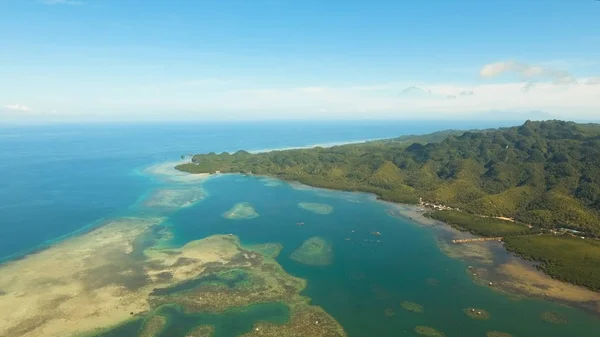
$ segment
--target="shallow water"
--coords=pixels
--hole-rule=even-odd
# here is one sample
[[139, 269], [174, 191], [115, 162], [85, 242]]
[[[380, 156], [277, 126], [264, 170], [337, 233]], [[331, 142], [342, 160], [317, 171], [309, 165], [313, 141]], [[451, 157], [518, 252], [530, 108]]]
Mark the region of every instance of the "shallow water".
[[154, 124], [92, 125], [61, 125], [18, 127], [0, 126], [0, 260], [18, 256], [42, 246], [49, 245], [75, 232], [101, 223], [103, 219], [129, 212], [129, 206], [150, 190], [158, 186], [157, 182], [141, 174], [141, 170], [154, 163], [177, 160], [184, 154], [215, 151], [258, 150], [393, 137], [410, 133], [425, 133], [447, 128], [468, 128], [510, 125], [506, 122], [436, 123], [375, 121], [347, 122], [295, 122]]
[[[277, 147], [394, 136], [411, 131], [411, 127], [382, 125], [361, 129], [360, 125], [351, 125], [341, 133], [338, 125], [332, 124], [295, 138], [276, 138], [298, 132], [298, 126], [274, 126], [264, 129], [226, 127], [216, 130], [175, 127], [149, 127], [91, 128], [82, 134], [59, 128], [52, 133], [25, 133], [24, 137], [3, 137], [0, 149], [7, 159], [0, 166], [0, 200], [2, 215], [0, 230], [0, 257], [35, 249], [82, 230], [118, 216], [168, 215], [167, 228], [173, 235], [159, 244], [166, 246], [177, 246], [215, 234], [235, 234], [246, 244], [273, 242], [283, 244], [283, 249], [277, 260], [289, 274], [309, 280], [303, 293], [339, 321], [351, 337], [370, 336], [416, 336], [412, 329], [418, 325], [432, 326], [450, 336], [484, 336], [486, 331], [499, 330], [518, 336], [597, 336], [600, 320], [582, 311], [541, 300], [518, 300], [475, 284], [465, 271], [467, 262], [449, 258], [439, 250], [432, 229], [420, 226], [407, 219], [388, 215], [389, 205], [376, 201], [370, 195], [322, 190], [262, 178], [233, 175], [214, 177], [203, 183], [204, 200], [173, 213], [173, 209], [151, 209], [145, 202], [163, 188], [183, 188], [180, 183], [149, 177], [142, 168], [164, 160], [177, 160], [180, 153]], [[249, 330], [260, 319], [282, 324], [289, 316], [287, 307], [281, 304], [266, 304], [244, 309], [232, 310], [220, 315], [185, 313], [174, 307], [163, 307], [159, 312], [167, 317], [170, 324], [162, 336], [184, 336], [194, 326], [206, 324], [216, 325], [215, 337], [236, 336]], [[316, 235], [333, 243], [333, 264], [326, 266], [307, 266], [294, 261], [288, 256], [307, 239]], [[222, 214], [237, 204], [249, 202], [258, 214], [254, 219], [225, 219]], [[102, 336], [135, 336], [142, 323], [141, 319], [107, 333]], [[568, 318], [569, 324], [555, 325], [540, 320], [540, 313], [553, 310]], [[483, 308], [491, 314], [490, 320], [478, 321], [466, 316], [462, 310], [470, 307]], [[332, 207], [331, 214], [317, 214], [298, 207], [299, 202], [324, 204]], [[404, 300], [423, 305], [425, 313], [410, 313], [399, 306]], [[177, 290], [182, 291], [197, 285], [192, 282]], [[247, 143], [231, 137], [238, 132]], [[424, 133], [446, 127], [432, 126]], [[141, 248], [152, 243], [144, 242], [138, 243]], [[15, 131], [0, 130], [5, 135]], [[208, 280], [196, 280], [200, 284]]]
[[[185, 313], [181, 309], [174, 306], [165, 306], [157, 310], [156, 314], [167, 318], [167, 324], [164, 330], [155, 337], [165, 337], [186, 336], [190, 331], [199, 326], [208, 325], [214, 327], [214, 333], [211, 337], [222, 337], [239, 336], [252, 330], [253, 324], [259, 321], [266, 321], [277, 324], [282, 324], [288, 321], [289, 317], [289, 311], [288, 307], [280, 303], [265, 303], [229, 310], [219, 314], [197, 313]], [[95, 336], [98, 337], [123, 337], [136, 336], [144, 321], [140, 319]]]
[[[595, 336], [600, 324], [599, 319], [581, 311], [546, 301], [529, 299], [518, 301], [482, 286], [475, 285], [465, 271], [468, 263], [447, 257], [439, 249], [430, 229], [417, 225], [409, 220], [388, 215], [388, 205], [375, 201], [368, 195], [309, 189], [296, 189], [288, 184], [274, 187], [266, 186], [259, 178], [229, 175], [209, 180], [204, 185], [210, 197], [194, 206], [179, 212], [171, 218], [174, 232], [173, 244], [183, 244], [191, 240], [214, 234], [232, 233], [239, 236], [243, 243], [280, 242], [284, 248], [277, 259], [287, 272], [308, 280], [308, 285], [303, 294], [309, 296], [314, 304], [321, 306], [342, 324], [350, 336], [382, 336], [413, 335], [412, 329], [417, 325], [431, 326], [451, 336], [484, 336], [487, 331], [498, 330], [518, 336]], [[333, 243], [333, 264], [329, 266], [306, 266], [293, 261], [289, 256], [305, 239], [320, 235]], [[239, 202], [250, 202], [260, 216], [254, 219], [234, 221], [221, 217], [222, 212]], [[335, 211], [328, 215], [315, 214], [297, 207], [298, 200], [331, 205]], [[555, 325], [542, 321], [539, 316], [544, 311], [555, 311], [567, 317], [570, 324]], [[492, 315], [489, 320], [475, 320], [464, 314], [463, 309], [472, 307], [485, 309]], [[424, 314], [404, 311], [400, 305], [404, 300], [424, 305]], [[393, 310], [393, 316], [385, 315], [386, 308]], [[427, 279], [437, 279], [437, 285], [432, 285]], [[382, 232], [378, 238], [370, 232]], [[305, 226], [297, 226], [296, 222], [304, 222]]]

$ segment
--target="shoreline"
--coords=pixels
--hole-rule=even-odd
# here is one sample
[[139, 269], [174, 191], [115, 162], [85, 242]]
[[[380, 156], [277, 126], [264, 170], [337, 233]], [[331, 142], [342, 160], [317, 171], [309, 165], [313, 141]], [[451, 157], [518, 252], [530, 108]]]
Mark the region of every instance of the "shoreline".
[[[163, 225], [171, 211], [163, 217], [159, 218], [147, 215], [130, 215], [129, 217], [101, 219], [96, 222], [97, 226], [82, 232], [78, 231], [63, 240], [57, 239], [46, 247], [27, 255], [11, 263], [0, 263], [0, 268], [7, 270], [14, 269], [14, 264], [35, 265], [44, 266], [43, 257], [49, 256], [57, 259], [56, 264], [70, 254], [77, 254], [78, 257], [87, 254], [96, 264], [94, 269], [81, 269], [86, 272], [105, 274], [102, 270], [113, 258], [114, 254], [130, 258], [126, 268], [132, 268], [126, 273], [116, 274], [115, 277], [123, 278], [123, 282], [136, 282], [130, 276], [138, 275], [135, 266], [139, 262], [135, 259], [135, 242], [132, 238], [140, 237], [148, 229]], [[43, 278], [58, 272], [64, 272], [60, 269], [46, 267], [47, 271], [43, 268], [26, 268], [25, 281], [30, 274], [36, 282], [46, 282], [40, 290], [32, 291], [28, 294], [27, 288], [28, 283], [16, 282], [17, 278], [11, 278], [9, 273], [4, 275], [4, 289], [12, 290], [7, 298], [16, 303], [21, 296], [38, 296], [44, 305], [51, 305], [56, 302], [72, 311], [78, 306], [87, 304], [86, 299], [76, 295], [84, 292], [74, 283], [67, 282], [62, 284], [54, 280], [49, 281]], [[130, 312], [140, 314], [148, 311], [148, 307], [137, 294], [132, 293], [125, 293], [125, 298], [115, 295], [124, 290], [103, 283], [98, 294], [109, 298], [112, 302], [101, 301], [100, 297], [93, 297], [90, 305], [87, 305], [89, 312], [100, 313], [92, 321], [99, 325], [107, 323], [130, 318]], [[403, 217], [415, 224], [435, 228], [432, 234], [436, 236], [435, 231], [442, 231], [464, 235], [472, 235], [468, 233], [458, 231], [440, 221], [425, 217], [421, 211], [419, 205], [402, 204], [381, 200], [374, 193], [345, 191], [315, 187], [296, 182], [297, 186], [313, 190], [325, 190], [331, 192], [356, 195], [361, 195], [388, 207], [392, 207], [398, 212], [390, 215]], [[163, 178], [170, 183], [158, 187], [158, 189], [180, 187], [189, 189], [201, 187], [201, 182], [211, 177], [220, 175], [202, 175], [198, 177], [179, 179], [179, 177], [193, 174], [178, 172], [174, 181], [168, 176]], [[150, 256], [163, 262], [164, 266], [175, 268], [176, 262], [170, 254], [161, 254], [162, 247], [156, 245], [157, 250], [149, 249], [143, 250]], [[177, 268], [169, 271], [175, 280], [184, 281], [192, 270], [192, 265]], [[597, 316], [600, 311], [600, 294], [598, 294], [597, 311], [576, 304], [579, 302], [561, 301], [555, 298], [544, 298], [552, 301], [588, 311], [593, 311]], [[524, 283], [524, 288], [515, 287], [513, 291], [506, 290], [506, 294], [513, 295], [522, 288], [524, 296], [531, 298], [543, 298], [534, 294], [524, 292], [530, 284]], [[168, 250], [173, 251], [194, 253], [194, 245], [188, 245]], [[173, 161], [150, 166], [159, 168], [158, 172], [174, 172], [173, 168], [163, 171], [166, 165], [172, 165]], [[29, 313], [16, 311], [7, 316], [10, 322], [11, 315], [18, 318], [26, 317]], [[91, 241], [92, 246], [83, 243], [88, 236], [103, 239]], [[147, 275], [158, 280], [161, 274], [158, 270]], [[100, 245], [98, 249], [106, 254], [93, 254], [94, 250], [93, 244]], [[538, 271], [533, 271], [533, 275], [539, 278], [540, 274], [544, 279], [550, 277]], [[83, 274], [73, 272], [71, 277], [78, 282], [84, 282], [76, 277]], [[51, 320], [46, 323], [57, 329], [62, 329]], [[218, 256], [206, 260], [215, 261], [221, 261]], [[474, 278], [473, 282], [485, 286], [486, 279], [480, 284]], [[120, 308], [118, 312], [110, 307], [116, 305]], [[73, 265], [72, 270], [77, 272], [80, 268]], [[103, 277], [97, 276], [88, 280], [100, 279]], [[139, 211], [140, 209], [130, 208], [129, 211]], [[232, 238], [221, 235], [227, 240], [232, 240]], [[557, 284], [563, 284], [563, 282], [552, 280]], [[78, 249], [64, 249], [72, 246]], [[145, 293], [151, 290], [143, 287]], [[521, 280], [517, 280], [512, 284], [517, 284]], [[508, 277], [512, 277], [512, 273], [508, 273]], [[173, 213], [179, 209], [172, 209]], [[504, 289], [495, 289], [502, 292]], [[61, 263], [67, 263], [68, 259]], [[171, 283], [164, 281], [166, 285]], [[40, 313], [43, 308], [39, 307]], [[115, 225], [117, 230], [113, 231]], [[441, 247], [442, 252], [446, 253]]]
[[65, 241], [71, 238], [87, 234], [93, 231], [106, 225], [106, 222], [109, 221], [107, 217], [103, 217], [88, 224], [78, 229], [71, 232], [52, 239], [44, 242], [36, 246], [29, 249], [22, 250], [18, 252], [0, 258], [0, 267], [8, 263], [26, 258], [30, 255], [34, 255], [47, 249], [55, 245]]
[[[175, 169], [173, 166], [187, 162], [183, 160], [154, 163], [134, 170], [137, 173], [151, 180], [157, 180], [166, 184], [163, 186], [158, 186], [158, 189], [153, 188], [140, 195], [136, 201], [130, 205], [125, 213], [119, 212], [107, 215], [89, 223], [73, 231], [49, 240], [30, 248], [21, 250], [6, 256], [0, 258], [0, 267], [8, 263], [21, 260], [44, 251], [54, 246], [72, 238], [85, 235], [103, 227], [115, 219], [122, 217], [123, 214], [127, 214], [133, 211], [139, 211], [139, 206], [154, 193], [162, 188], [172, 188], [175, 186], [183, 187], [198, 186], [213, 175], [206, 174], [189, 174]], [[129, 216], [135, 217], [139, 215], [131, 214]], [[153, 207], [142, 207], [145, 209]]]
[[426, 207], [388, 202], [383, 202], [398, 211], [398, 215], [421, 226], [427, 227], [436, 238], [440, 250], [451, 258], [470, 263], [466, 270], [475, 284], [512, 296], [547, 300], [577, 308], [594, 315], [600, 318], [600, 293], [579, 285], [555, 279], [536, 267], [539, 262], [526, 259], [508, 250], [503, 243], [493, 241], [477, 242], [461, 244], [453, 243], [452, 239], [475, 238], [480, 238], [481, 236], [457, 229], [442, 221], [425, 217], [424, 212], [420, 212], [419, 208], [430, 209]]
[[[482, 286], [489, 286], [489, 282], [496, 283], [492, 290], [511, 296], [548, 300], [557, 303], [577, 308], [594, 315], [600, 318], [600, 293], [584, 287], [555, 279], [535, 267], [536, 261], [530, 261], [507, 250], [503, 243], [493, 249], [489, 247], [498, 243], [493, 241], [464, 244], [453, 244], [451, 239], [479, 238], [483, 237], [466, 231], [462, 231], [444, 222], [424, 216], [425, 212], [418, 209], [430, 210], [431, 208], [418, 204], [409, 204], [392, 202], [381, 198], [376, 194], [368, 192], [345, 190], [339, 190], [308, 185], [295, 180], [287, 180], [274, 176], [236, 173], [220, 173], [215, 175], [223, 175], [228, 174], [280, 180], [291, 185], [292, 187], [328, 191], [328, 192], [360, 194], [367, 196], [374, 201], [393, 208], [398, 212], [389, 216], [399, 216], [420, 226], [428, 227], [438, 242], [438, 248], [445, 254], [451, 258], [474, 264], [484, 261], [493, 262], [477, 266], [481, 270], [488, 268], [487, 273], [493, 275], [493, 279], [487, 280], [473, 278], [473, 282]], [[496, 279], [508, 278], [511, 280], [498, 284]], [[496, 263], [496, 258], [504, 258], [502, 262]], [[550, 293], [545, 289], [546, 287], [553, 289]], [[590, 306], [589, 302], [595, 302], [595, 306]]]
[[[338, 146], [348, 145], [353, 144], [360, 144], [369, 142], [380, 141], [385, 140], [390, 138], [374, 138], [370, 139], [356, 140], [347, 141], [343, 141], [323, 143], [318, 143], [309, 145], [301, 146], [284, 147], [280, 148], [262, 149], [247, 151], [252, 154], [272, 152], [273, 151], [297, 150], [304, 149], [310, 149], [318, 147], [327, 148]], [[234, 151], [229, 153], [236, 152]]]

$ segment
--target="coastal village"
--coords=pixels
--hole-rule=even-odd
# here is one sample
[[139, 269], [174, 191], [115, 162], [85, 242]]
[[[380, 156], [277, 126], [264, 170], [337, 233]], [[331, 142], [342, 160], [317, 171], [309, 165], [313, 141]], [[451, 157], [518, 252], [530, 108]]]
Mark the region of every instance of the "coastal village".
[[[458, 208], [455, 208], [441, 204], [423, 201], [423, 199], [419, 197], [419, 206], [418, 211], [422, 213], [427, 212], [427, 209], [438, 211], [462, 211]], [[545, 232], [555, 235], [568, 235], [577, 238], [586, 239], [586, 235], [584, 232], [568, 228], [560, 227], [561, 228], [547, 229], [539, 228], [541, 234]], [[454, 244], [477, 242], [494, 241], [502, 241], [503, 237], [480, 237], [482, 238], [458, 239], [452, 240]], [[514, 218], [500, 216], [496, 216], [491, 218], [517, 223]], [[534, 227], [530, 224], [522, 224], [532, 230]], [[478, 215], [482, 217], [488, 217], [490, 216]]]

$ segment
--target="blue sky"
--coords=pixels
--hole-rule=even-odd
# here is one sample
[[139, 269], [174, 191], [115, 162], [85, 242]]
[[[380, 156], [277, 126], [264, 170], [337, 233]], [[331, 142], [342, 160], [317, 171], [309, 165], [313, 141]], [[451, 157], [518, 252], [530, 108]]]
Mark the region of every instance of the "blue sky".
[[591, 0], [417, 1], [316, 1], [256, 0], [248, 1], [0, 0], [0, 118], [6, 120], [110, 120], [300, 118], [493, 118], [528, 114], [532, 111], [543, 111], [546, 115], [569, 119], [599, 119], [600, 113], [600, 2]]

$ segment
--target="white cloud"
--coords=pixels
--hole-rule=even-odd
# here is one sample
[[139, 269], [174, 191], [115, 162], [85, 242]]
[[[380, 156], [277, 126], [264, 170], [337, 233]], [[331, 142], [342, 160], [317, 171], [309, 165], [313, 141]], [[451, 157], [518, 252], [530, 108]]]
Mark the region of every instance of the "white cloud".
[[586, 82], [589, 85], [600, 85], [600, 77], [591, 77], [587, 79]]
[[[322, 118], [410, 118], [415, 119], [472, 118], [509, 118], [502, 111], [528, 114], [532, 111], [543, 111], [558, 117], [569, 119], [596, 119], [600, 106], [600, 84], [600, 77], [586, 77], [569, 80], [570, 74], [565, 76], [544, 66], [525, 66], [521, 63], [515, 64], [500, 62], [484, 66], [481, 70], [482, 76], [492, 78], [506, 72], [516, 72], [524, 79], [505, 83], [484, 82], [476, 83], [446, 82], [438, 83], [416, 82], [386, 82], [352, 85], [335, 85], [320, 83], [304, 83], [300, 85], [268, 85], [258, 79], [238, 81], [214, 78], [172, 83], [152, 81], [142, 85], [123, 83], [103, 90], [103, 95], [99, 96], [89, 87], [76, 88], [75, 92], [45, 88], [45, 95], [35, 95], [37, 100], [27, 102], [36, 106], [36, 111], [26, 114], [30, 116], [50, 119], [73, 118], [83, 118], [129, 119], [133, 120], [178, 118], [209, 119]], [[32, 111], [30, 107], [14, 104], [0, 109], [5, 115], [17, 118], [23, 115], [13, 111]], [[568, 81], [570, 85], [556, 85]]]
[[3, 106], [4, 110], [13, 111], [28, 112], [33, 111], [33, 109], [27, 106], [18, 104], [9, 104], [11, 105], [7, 105]]
[[[123, 96], [121, 102], [113, 102], [104, 106], [106, 111], [115, 106], [127, 106], [134, 110], [191, 111], [191, 116], [227, 116], [241, 118], [248, 116], [255, 118], [393, 118], [464, 118], [489, 111], [506, 111], [519, 112], [542, 111], [569, 119], [597, 118], [597, 112], [600, 107], [600, 87], [583, 84], [575, 84], [568, 86], [557, 86], [551, 81], [535, 83], [535, 90], [530, 89], [524, 94], [524, 83], [520, 82], [472, 85], [448, 83], [412, 86], [400, 83], [369, 86], [327, 86], [317, 85], [308, 87], [244, 89], [214, 92], [204, 91], [183, 93], [165, 98], [160, 96], [148, 97], [142, 106], [131, 102], [131, 95]], [[418, 95], [397, 95], [409, 88], [408, 92], [414, 91], [414, 86]], [[493, 118], [507, 117], [497, 113]]]
[[526, 63], [514, 61], [502, 61], [485, 65], [481, 68], [480, 73], [481, 76], [487, 78], [492, 78], [507, 73], [514, 73], [521, 76], [521, 78], [530, 80], [543, 79], [549, 79], [558, 84], [571, 84], [577, 82], [575, 78], [568, 72], [563, 70], [559, 70], [543, 66], [535, 65], [530, 65]]

